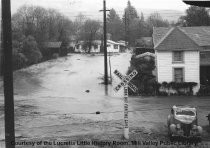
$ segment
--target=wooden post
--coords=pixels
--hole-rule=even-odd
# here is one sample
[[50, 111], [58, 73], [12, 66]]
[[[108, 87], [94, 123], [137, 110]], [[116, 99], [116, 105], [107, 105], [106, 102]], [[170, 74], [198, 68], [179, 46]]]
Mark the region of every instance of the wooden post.
[[3, 45], [3, 59], [4, 57], [3, 64], [4, 64], [3, 67], [4, 87], [4, 98], [5, 109], [4, 107], [5, 113], [5, 140], [6, 148], [15, 148], [15, 145], [12, 145], [11, 142], [15, 143], [15, 139], [14, 120], [14, 105], [13, 86], [13, 72], [12, 53], [12, 41], [11, 22], [11, 7], [10, 0], [2, 0], [2, 21]]
[[129, 139], [129, 129], [128, 114], [128, 87], [127, 83], [124, 87], [124, 135], [125, 139]]
[[107, 12], [106, 7], [106, 0], [103, 1], [104, 8], [103, 13], [104, 11], [104, 27], [103, 25], [104, 31], [104, 84], [107, 85], [108, 85], [108, 73], [107, 64], [108, 66], [107, 61], [107, 37], [106, 22], [106, 10]]

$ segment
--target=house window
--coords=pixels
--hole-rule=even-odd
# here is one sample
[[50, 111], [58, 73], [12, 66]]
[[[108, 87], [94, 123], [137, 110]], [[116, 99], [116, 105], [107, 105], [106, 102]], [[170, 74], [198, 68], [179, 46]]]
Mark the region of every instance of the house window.
[[114, 49], [118, 49], [118, 45], [114, 45]]
[[177, 82], [184, 82], [184, 72], [183, 68], [174, 68], [174, 81]]
[[184, 56], [182, 55], [184, 55], [183, 52], [184, 51], [174, 51], [173, 54], [173, 62], [184, 62]]

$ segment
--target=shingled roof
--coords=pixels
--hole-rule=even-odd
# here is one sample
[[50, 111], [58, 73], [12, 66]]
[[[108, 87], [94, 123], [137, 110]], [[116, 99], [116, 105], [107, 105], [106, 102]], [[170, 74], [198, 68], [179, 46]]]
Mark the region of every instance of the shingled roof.
[[44, 45], [45, 47], [50, 48], [60, 48], [61, 47], [61, 43], [63, 42], [45, 42]]
[[[153, 40], [155, 49], [157, 50], [164, 47], [165, 49], [170, 47], [167, 47], [167, 44], [168, 45], [165, 40], [167, 40], [167, 42], [170, 42], [171, 46], [170, 48], [193, 48], [193, 46], [195, 46], [194, 49], [196, 46], [205, 47], [210, 46], [210, 26], [208, 27], [200, 26], [202, 27], [169, 27], [171, 28], [159, 27], [153, 28]], [[159, 46], [161, 45], [162, 47]], [[169, 38], [170, 36], [170, 40]]]

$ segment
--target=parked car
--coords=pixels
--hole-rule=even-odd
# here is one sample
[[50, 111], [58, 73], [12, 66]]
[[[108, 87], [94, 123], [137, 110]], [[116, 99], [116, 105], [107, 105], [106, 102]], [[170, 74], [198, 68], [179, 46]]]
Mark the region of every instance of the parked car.
[[190, 106], [174, 105], [171, 110], [171, 112], [168, 116], [167, 120], [168, 130], [168, 134], [170, 138], [177, 137], [188, 137], [188, 138], [192, 137], [197, 138], [200, 140], [201, 140], [202, 131], [202, 127], [200, 126], [198, 126], [197, 120], [197, 112], [195, 107]]

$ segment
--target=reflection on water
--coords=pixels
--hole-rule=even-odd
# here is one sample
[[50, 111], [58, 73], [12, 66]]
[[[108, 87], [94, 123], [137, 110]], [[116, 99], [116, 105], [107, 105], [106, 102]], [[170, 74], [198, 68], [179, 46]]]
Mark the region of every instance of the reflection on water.
[[108, 88], [109, 86], [108, 85], [104, 85], [105, 92], [105, 96], [108, 96]]

